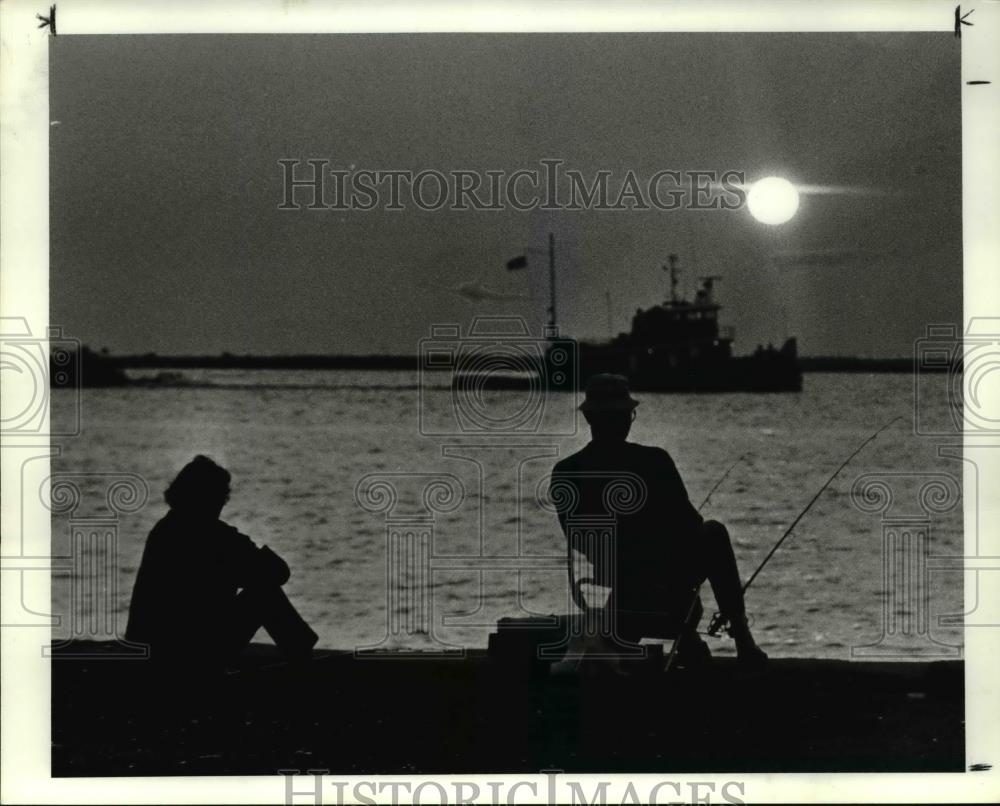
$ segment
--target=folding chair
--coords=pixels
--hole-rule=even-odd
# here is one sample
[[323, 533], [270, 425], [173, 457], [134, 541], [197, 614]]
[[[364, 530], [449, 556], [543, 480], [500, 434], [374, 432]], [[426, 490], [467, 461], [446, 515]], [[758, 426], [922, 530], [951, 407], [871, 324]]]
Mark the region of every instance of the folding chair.
[[[623, 581], [618, 579], [614, 521], [598, 523], [591, 519], [577, 525], [570, 519], [566, 523], [569, 587], [572, 600], [581, 613], [574, 630], [565, 659], [577, 659], [577, 666], [584, 657], [620, 660], [647, 658], [647, 651], [639, 642], [643, 639], [673, 640], [670, 656], [671, 663], [678, 648], [678, 639], [687, 631], [694, 631], [704, 612], [696, 586], [680, 588], [665, 601], [650, 603], [648, 608], [625, 608], [618, 606], [619, 595], [615, 595]], [[585, 586], [608, 589], [608, 595], [601, 604], [589, 602], [584, 590]], [[578, 576], [574, 553], [584, 554], [593, 569], [590, 576]], [[642, 596], [629, 596], [634, 601], [642, 601]]]

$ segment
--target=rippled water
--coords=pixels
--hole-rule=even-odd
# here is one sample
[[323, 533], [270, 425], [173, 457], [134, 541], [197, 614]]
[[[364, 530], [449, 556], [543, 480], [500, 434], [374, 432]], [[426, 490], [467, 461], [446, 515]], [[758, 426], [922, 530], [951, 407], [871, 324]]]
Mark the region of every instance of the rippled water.
[[[145, 535], [165, 510], [161, 492], [179, 468], [197, 452], [210, 455], [233, 472], [233, 494], [223, 518], [287, 558], [294, 572], [286, 589], [328, 647], [431, 645], [434, 641], [482, 647], [494, 621], [508, 614], [567, 612], [566, 571], [556, 567], [565, 545], [554, 516], [535, 500], [555, 460], [585, 444], [584, 433], [572, 434], [572, 396], [558, 394], [548, 401], [541, 425], [561, 436], [523, 434], [499, 439], [475, 429], [482, 417], [515, 418], [529, 404], [521, 392], [497, 392], [482, 400], [458, 400], [466, 433], [456, 427], [453, 395], [445, 385], [421, 390], [414, 372], [184, 371], [196, 386], [83, 390], [82, 429], [53, 460], [54, 474], [75, 474], [83, 495], [75, 511], [53, 515], [53, 552], [70, 553], [70, 530], [106, 513], [104, 491], [115, 474], [136, 474], [150, 487], [147, 504], [111, 523], [118, 542], [116, 611], [121, 629]], [[933, 474], [948, 474], [960, 482], [959, 461], [936, 457], [937, 441], [913, 435], [913, 383], [908, 375], [806, 375], [803, 393], [775, 395], [644, 395], [631, 439], [667, 448], [674, 457], [696, 506], [735, 459], [744, 456], [704, 512], [729, 524], [744, 577], [748, 575], [834, 469], [870, 434], [897, 414], [904, 418], [863, 451], [820, 498], [747, 595], [759, 642], [773, 655], [848, 658], [852, 646], [869, 644], [906, 649], [961, 643], [961, 630], [939, 626], [937, 616], [961, 611], [961, 577], [957, 572], [930, 574], [928, 594], [905, 598], [883, 578], [883, 523], [881, 514], [859, 510], [849, 494], [854, 480], [865, 474], [908, 474], [887, 477], [895, 499], [891, 515], [912, 514], [924, 519], [917, 488]], [[429, 534], [430, 598], [435, 638], [408, 637], [422, 603], [403, 597], [387, 607], [387, 530]], [[961, 554], [962, 542], [960, 506], [930, 517], [930, 554]], [[354, 488], [372, 474], [397, 490], [392, 511], [378, 511], [380, 486], [360, 506]], [[72, 571], [53, 577], [53, 611], [68, 613]], [[74, 415], [72, 394], [59, 392], [53, 396], [53, 422], [66, 426]], [[929, 617], [884, 637], [884, 607], [896, 616]], [[428, 493], [436, 511], [424, 509], [423, 490], [435, 477], [447, 484]], [[718, 655], [731, 652], [727, 641], [711, 644]], [[452, 435], [422, 436], [419, 424], [429, 429]], [[942, 420], [943, 410], [921, 414]], [[706, 611], [714, 605], [706, 587]]]

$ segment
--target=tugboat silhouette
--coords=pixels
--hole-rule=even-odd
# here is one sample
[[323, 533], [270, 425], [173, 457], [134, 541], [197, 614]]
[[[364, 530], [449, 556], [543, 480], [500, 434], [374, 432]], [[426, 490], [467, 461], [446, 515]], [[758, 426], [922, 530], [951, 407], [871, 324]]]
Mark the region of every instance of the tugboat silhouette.
[[[714, 284], [720, 275], [704, 276], [693, 300], [687, 301], [678, 292], [678, 256], [672, 253], [663, 269], [670, 274], [670, 296], [664, 302], [636, 312], [629, 331], [606, 342], [576, 341], [575, 362], [567, 362], [566, 337], [560, 337], [555, 315], [556, 299], [554, 239], [550, 235], [549, 250], [550, 321], [545, 330], [547, 344], [540, 363], [533, 371], [546, 380], [546, 389], [581, 390], [589, 376], [599, 373], [612, 373], [627, 376], [631, 389], [656, 392], [798, 392], [803, 387], [795, 337], [787, 339], [780, 349], [759, 347], [752, 355], [735, 357], [732, 353], [733, 329], [719, 326], [720, 305], [713, 299]], [[526, 387], [523, 371], [521, 377], [466, 371], [453, 379], [456, 386], [470, 383], [469, 375], [475, 376], [480, 386], [494, 389]], [[508, 269], [522, 269], [528, 266], [527, 256], [520, 256], [508, 262]]]
[[677, 295], [677, 255], [671, 254], [664, 269], [670, 272], [670, 298], [661, 304], [636, 311], [629, 333], [622, 333], [608, 343], [579, 343], [579, 383], [597, 372], [610, 372], [627, 376], [631, 387], [638, 390], [669, 392], [772, 392], [801, 391], [802, 381], [795, 338], [788, 338], [780, 349], [760, 348], [750, 356], [734, 357], [732, 353], [733, 333], [731, 328], [720, 328], [718, 318], [721, 306], [713, 300], [713, 287], [718, 275], [704, 276], [692, 302]]

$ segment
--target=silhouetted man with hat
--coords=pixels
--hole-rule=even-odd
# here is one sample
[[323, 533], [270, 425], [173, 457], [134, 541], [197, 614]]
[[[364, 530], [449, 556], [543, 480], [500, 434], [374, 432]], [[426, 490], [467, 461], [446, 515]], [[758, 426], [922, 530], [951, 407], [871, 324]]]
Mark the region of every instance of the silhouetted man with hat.
[[[552, 498], [557, 507], [561, 524], [576, 550], [583, 552], [595, 567], [597, 584], [612, 588], [607, 605], [616, 613], [618, 638], [631, 642], [650, 635], [648, 629], [658, 613], [675, 622], [683, 621], [693, 599], [695, 588], [708, 579], [722, 614], [728, 618], [740, 660], [758, 662], [768, 657], [755, 643], [747, 623], [740, 578], [728, 531], [719, 521], [705, 521], [691, 503], [673, 460], [665, 450], [626, 441], [639, 404], [630, 395], [626, 377], [602, 373], [589, 379], [580, 409], [590, 426], [592, 439], [583, 449], [555, 464], [552, 475]], [[610, 515], [616, 516], [610, 563], [597, 554], [610, 550], [595, 543], [595, 531], [566, 528], [570, 520], [578, 524]], [[697, 625], [688, 623], [682, 644], [689, 651], [709, 653], [695, 631]], [[618, 498], [608, 487], [617, 481], [620, 495], [629, 486], [634, 492]], [[568, 485], [573, 494], [559, 493], [558, 485]]]

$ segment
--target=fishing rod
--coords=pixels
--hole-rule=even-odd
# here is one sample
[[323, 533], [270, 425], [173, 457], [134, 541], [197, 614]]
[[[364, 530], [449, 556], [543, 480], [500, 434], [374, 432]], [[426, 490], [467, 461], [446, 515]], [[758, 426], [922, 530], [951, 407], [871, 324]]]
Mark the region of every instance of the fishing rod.
[[697, 511], [700, 513], [702, 509], [706, 506], [714, 493], [721, 485], [730, 474], [735, 467], [745, 458], [746, 454], [742, 454], [726, 471], [723, 475], [710, 490], [702, 502]]
[[[884, 425], [870, 436], [843, 462], [836, 469], [799, 514], [768, 553], [742, 588], [744, 594], [782, 544], [791, 534], [796, 526], [835, 478], [866, 446], [903, 416], [897, 416]], [[717, 636], [727, 625], [728, 619], [718, 612], [713, 615], [708, 627], [708, 635]]]

